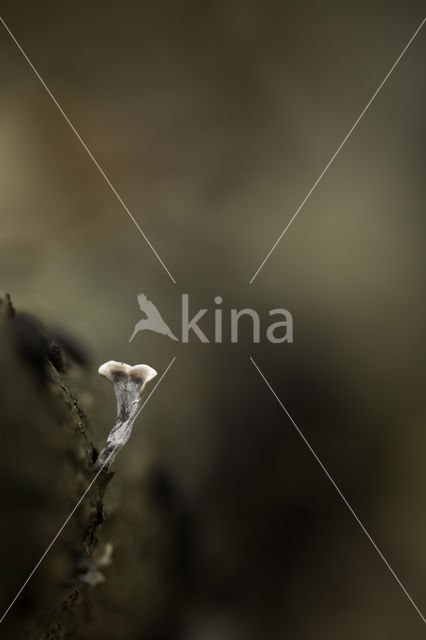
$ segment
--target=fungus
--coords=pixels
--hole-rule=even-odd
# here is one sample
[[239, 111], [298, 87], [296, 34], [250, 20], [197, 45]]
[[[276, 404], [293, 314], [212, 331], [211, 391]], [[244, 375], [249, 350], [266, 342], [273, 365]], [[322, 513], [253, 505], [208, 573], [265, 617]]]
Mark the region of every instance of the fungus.
[[133, 366], [110, 360], [99, 367], [98, 373], [106, 378], [112, 383], [117, 401], [117, 416], [116, 421], [108, 437], [106, 445], [99, 455], [93, 466], [94, 470], [108, 469], [113, 462], [120, 449], [126, 444], [130, 437], [134, 422], [140, 410], [141, 400], [145, 386], [158, 374], [153, 368], [147, 365], [141, 364]]
[[109, 542], [105, 544], [103, 552], [94, 557], [93, 559], [87, 556], [83, 556], [79, 559], [78, 566], [78, 573], [79, 579], [93, 587], [105, 582], [105, 575], [99, 570], [112, 565], [113, 547], [112, 543]]

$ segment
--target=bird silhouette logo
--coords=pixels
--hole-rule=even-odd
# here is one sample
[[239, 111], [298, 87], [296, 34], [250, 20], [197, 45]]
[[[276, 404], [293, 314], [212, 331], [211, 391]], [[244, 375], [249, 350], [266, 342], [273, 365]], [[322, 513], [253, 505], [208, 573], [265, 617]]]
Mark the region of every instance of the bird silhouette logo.
[[141, 319], [135, 326], [133, 333], [129, 341], [129, 344], [138, 332], [145, 330], [150, 330], [167, 336], [176, 341], [179, 340], [172, 332], [163, 319], [160, 313], [156, 307], [144, 294], [140, 293], [137, 297], [139, 306], [141, 310], [146, 316], [146, 318]]

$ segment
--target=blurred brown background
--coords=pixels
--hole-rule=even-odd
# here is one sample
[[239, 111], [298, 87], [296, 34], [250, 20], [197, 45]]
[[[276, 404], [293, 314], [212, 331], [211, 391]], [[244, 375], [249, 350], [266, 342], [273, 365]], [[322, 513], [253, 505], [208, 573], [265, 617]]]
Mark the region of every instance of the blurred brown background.
[[[77, 392], [87, 395], [86, 409], [96, 444], [101, 447], [115, 416], [113, 393], [95, 371], [106, 359], [148, 363], [162, 373], [174, 355], [177, 360], [140, 417], [131, 441], [115, 462], [116, 474], [106, 497], [105, 539], [114, 540], [116, 552], [106, 583], [94, 590], [88, 637], [219, 640], [302, 638], [422, 638], [423, 623], [250, 363], [253, 356], [418, 605], [426, 608], [424, 338], [424, 223], [426, 136], [424, 71], [426, 32], [421, 32], [335, 162], [253, 284], [249, 280], [423, 17], [423, 2], [272, 2], [15, 3], [4, 1], [1, 14], [176, 279], [173, 284], [108, 187], [4, 29], [0, 29], [1, 100], [0, 105], [0, 286], [11, 292], [16, 307], [34, 312], [51, 326], [65, 327], [89, 348], [92, 369], [71, 380]], [[127, 342], [140, 315], [135, 296], [140, 290], [156, 303], [173, 330], [180, 331], [180, 293], [189, 292], [192, 308], [212, 307], [215, 295], [224, 297], [223, 309], [253, 307], [265, 316], [269, 308], [285, 307], [294, 314], [294, 345], [251, 344], [248, 332], [238, 344], [179, 344], [148, 331]], [[2, 576], [4, 609], [27, 574], [16, 575], [11, 561]], [[37, 536], [30, 529], [35, 564], [60, 522]], [[171, 563], [166, 564], [158, 539], [172, 531]], [[164, 516], [147, 488], [152, 479], [165, 504], [172, 505]], [[43, 464], [43, 471], [54, 484], [57, 470]]]

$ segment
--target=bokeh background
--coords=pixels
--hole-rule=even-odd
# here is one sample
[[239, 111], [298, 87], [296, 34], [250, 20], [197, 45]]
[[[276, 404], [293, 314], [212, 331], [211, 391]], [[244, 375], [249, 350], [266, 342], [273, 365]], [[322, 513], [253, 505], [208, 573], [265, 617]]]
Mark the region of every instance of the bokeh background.
[[[67, 125], [4, 28], [0, 28], [0, 286], [12, 294], [15, 306], [73, 334], [90, 353], [90, 368], [69, 378], [87, 413], [94, 442], [101, 447], [115, 417], [115, 401], [106, 381], [96, 377], [97, 366], [108, 359], [148, 363], [162, 373], [174, 355], [177, 359], [139, 419], [130, 443], [116, 460], [114, 480], [108, 488], [103, 538], [114, 542], [114, 560], [104, 584], [94, 589], [85, 629], [77, 637], [219, 640], [302, 638], [422, 638], [424, 624], [249, 361], [252, 355], [422, 611], [426, 609], [424, 335], [426, 100], [425, 76], [426, 34], [422, 31], [254, 283], [248, 281], [424, 16], [423, 2], [276, 2], [272, 1], [31, 3], [3, 1], [1, 14], [176, 279], [173, 284]], [[252, 344], [249, 331], [242, 332], [239, 345], [231, 345], [225, 320], [223, 344], [177, 343], [148, 331], [128, 341], [140, 314], [135, 296], [141, 291], [154, 301], [174, 331], [179, 333], [181, 293], [190, 293], [191, 308], [214, 307], [214, 296], [222, 296], [225, 319], [231, 307], [258, 309], [265, 332], [270, 308], [287, 307], [294, 317], [294, 344]], [[9, 559], [1, 580], [4, 609], [61, 523], [48, 514], [44, 504], [35, 505], [31, 527], [21, 529], [29, 504], [21, 499], [16, 548], [1, 550]], [[47, 488], [56, 484], [60, 471], [44, 450], [39, 467]], [[3, 457], [19, 460], [26, 441], [25, 432]], [[29, 565], [20, 561], [20, 543], [30, 549]], [[212, 314], [202, 325], [212, 336]]]

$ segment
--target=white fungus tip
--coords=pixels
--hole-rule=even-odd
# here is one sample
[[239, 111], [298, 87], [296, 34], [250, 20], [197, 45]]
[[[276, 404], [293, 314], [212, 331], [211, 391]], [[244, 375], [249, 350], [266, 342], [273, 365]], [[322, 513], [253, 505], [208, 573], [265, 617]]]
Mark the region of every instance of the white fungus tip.
[[157, 376], [157, 371], [148, 365], [142, 364], [131, 366], [125, 363], [112, 360], [101, 365], [98, 370], [99, 374], [111, 381], [113, 381], [114, 376], [120, 374], [130, 378], [142, 379], [143, 383], [141, 388], [141, 392], [146, 384], [155, 377]]
[[127, 364], [117, 361], [111, 360], [104, 363], [98, 368], [98, 373], [111, 381], [112, 381], [113, 375], [119, 373], [128, 374], [129, 370], [131, 367]]
[[133, 366], [129, 368], [128, 373], [129, 377], [143, 378], [145, 384], [152, 379], [157, 376], [157, 371], [148, 365], [139, 364]]

